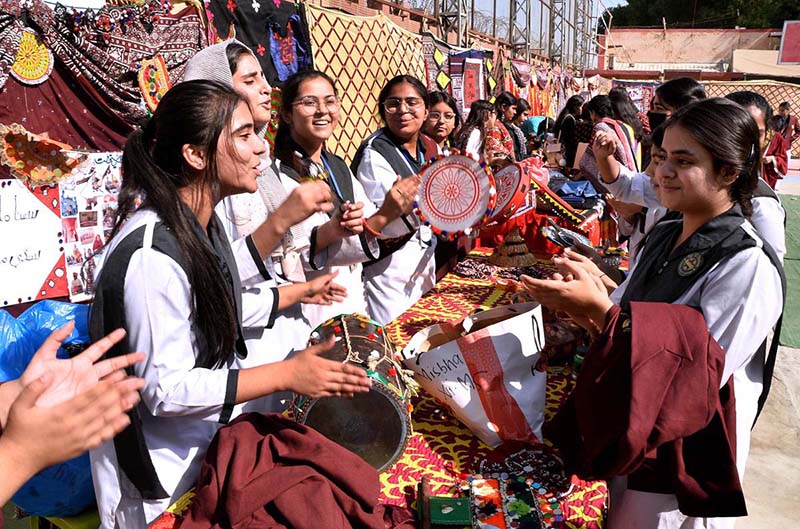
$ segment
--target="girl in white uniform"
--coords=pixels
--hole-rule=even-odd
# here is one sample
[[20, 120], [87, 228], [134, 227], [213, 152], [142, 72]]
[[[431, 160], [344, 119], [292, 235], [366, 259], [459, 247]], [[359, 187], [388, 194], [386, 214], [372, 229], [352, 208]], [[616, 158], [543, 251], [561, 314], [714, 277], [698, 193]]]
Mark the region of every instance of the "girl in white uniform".
[[[102, 528], [142, 529], [196, 483], [202, 458], [216, 430], [236, 414], [235, 405], [282, 389], [317, 396], [345, 395], [368, 390], [370, 384], [362, 370], [316, 356], [333, 343], [304, 350], [288, 361], [239, 369], [248, 355], [241, 329], [271, 315], [269, 311], [250, 311], [254, 306], [242, 302], [241, 288], [261, 280], [262, 257], [248, 248], [266, 242], [253, 237], [231, 247], [213, 208], [222, 197], [255, 190], [264, 142], [255, 134], [252, 115], [245, 101], [228, 87], [216, 82], [194, 81], [178, 84], [165, 95], [148, 124], [130, 135], [123, 153], [123, 178], [118, 215], [100, 275], [91, 315], [93, 338], [122, 325], [128, 332], [128, 338], [112, 350], [112, 356], [139, 349], [147, 358], [133, 368], [136, 375], [146, 379], [141, 402], [131, 413], [132, 425], [112, 441], [91, 452], [94, 482]], [[280, 223], [295, 223], [316, 210], [319, 203], [295, 201]]]
[[[588, 271], [573, 261], [557, 259], [562, 274], [546, 281], [524, 277], [523, 282], [533, 296], [546, 305], [569, 312], [588, 328], [602, 328], [607, 310], [616, 303], [624, 307], [632, 301], [672, 302], [696, 307], [703, 313], [710, 332], [727, 354], [721, 384], [725, 386], [732, 375], [735, 389], [737, 470], [742, 479], [749, 448], [750, 430], [755, 419], [765, 380], [765, 358], [761, 346], [778, 319], [783, 302], [782, 283], [776, 257], [765, 249], [763, 242], [747, 219], [751, 206], [749, 198], [758, 182], [759, 144], [757, 127], [750, 115], [738, 105], [722, 99], [709, 99], [682, 109], [667, 122], [663, 145], [666, 157], [655, 171], [661, 202], [668, 208], [683, 213], [682, 219], [662, 222], [654, 228], [645, 243], [638, 262], [626, 281], [610, 297]], [[683, 515], [673, 494], [659, 494], [628, 489], [625, 476], [610, 480], [609, 526], [618, 529], [649, 529], [724, 528], [733, 526], [735, 518], [696, 518]]]
[[[427, 117], [427, 90], [419, 80], [412, 76], [401, 75], [391, 79], [379, 93], [379, 114], [387, 125], [365, 139], [357, 152], [352, 165], [356, 177], [362, 183], [368, 197], [379, 209], [398, 178], [419, 185], [418, 174], [426, 161], [438, 155], [438, 145], [420, 131]], [[363, 274], [368, 307], [372, 318], [385, 326], [412, 305], [426, 292], [433, 287], [435, 280], [435, 267], [434, 256], [436, 241], [429, 226], [423, 225], [415, 215], [405, 215], [373, 233], [380, 233], [383, 242], [380, 259], [365, 266]]]

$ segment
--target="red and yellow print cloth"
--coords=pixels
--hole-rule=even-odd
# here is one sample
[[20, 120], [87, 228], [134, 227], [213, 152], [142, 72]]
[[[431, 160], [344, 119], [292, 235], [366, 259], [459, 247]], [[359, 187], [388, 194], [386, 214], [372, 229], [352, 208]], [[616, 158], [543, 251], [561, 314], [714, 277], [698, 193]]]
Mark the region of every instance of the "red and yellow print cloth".
[[[414, 402], [412, 417], [414, 433], [404, 454], [390, 469], [380, 475], [382, 486], [381, 501], [390, 504], [410, 506], [415, 497], [417, 485], [425, 475], [430, 478], [432, 495], [453, 495], [456, 484], [463, 476], [476, 471], [479, 463], [493, 450], [484, 444], [429, 395], [422, 393]], [[435, 323], [456, 322], [478, 309], [488, 309], [513, 302], [513, 291], [497, 286], [489, 280], [468, 279], [450, 273], [412, 307], [386, 327], [388, 337], [399, 347], [403, 347], [416, 332]], [[571, 493], [560, 501], [564, 518], [559, 527], [574, 529], [599, 529], [605, 527], [605, 511], [608, 493], [606, 483], [602, 481], [585, 482], [578, 480]], [[546, 418], [551, 418], [570, 393], [574, 384], [569, 368], [551, 367], [548, 371]]]

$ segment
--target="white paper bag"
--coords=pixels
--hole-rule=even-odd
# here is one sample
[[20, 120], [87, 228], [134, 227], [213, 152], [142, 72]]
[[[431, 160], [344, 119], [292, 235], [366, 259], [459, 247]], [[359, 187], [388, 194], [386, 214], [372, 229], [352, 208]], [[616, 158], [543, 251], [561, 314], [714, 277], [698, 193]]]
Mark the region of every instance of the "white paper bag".
[[541, 440], [541, 429], [544, 419], [546, 372], [536, 369], [545, 340], [541, 306], [537, 303], [520, 303], [497, 308], [471, 315], [458, 324], [440, 324], [423, 329], [413, 336], [403, 352], [404, 366], [415, 373], [415, 378], [425, 390], [450, 407], [454, 414], [486, 444], [495, 447], [506, 441], [536, 442]]

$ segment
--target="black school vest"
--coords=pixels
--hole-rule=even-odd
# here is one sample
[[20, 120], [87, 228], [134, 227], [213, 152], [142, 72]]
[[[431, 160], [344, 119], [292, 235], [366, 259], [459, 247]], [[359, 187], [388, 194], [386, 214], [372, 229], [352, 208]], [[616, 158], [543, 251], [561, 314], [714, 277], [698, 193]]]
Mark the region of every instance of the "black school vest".
[[[141, 226], [130, 233], [119, 243], [111, 254], [106, 257], [96, 289], [90, 312], [89, 328], [91, 340], [96, 341], [117, 328], [128, 328], [124, 308], [125, 280], [130, 260], [135, 252], [143, 247], [146, 226]], [[146, 500], [161, 499], [169, 497], [160, 482], [145, 442], [141, 416], [137, 405], [129, 413], [131, 424], [114, 438], [115, 451], [120, 469]], [[209, 225], [210, 242], [218, 256], [229, 291], [233, 297], [237, 312], [237, 328], [236, 355], [242, 359], [248, 355], [242, 332], [241, 299], [241, 285], [237, 267], [226, 236], [214, 214]], [[152, 248], [168, 256], [178, 263], [188, 275], [188, 267], [173, 232], [160, 221], [154, 226]], [[111, 348], [103, 357], [108, 358], [126, 355], [131, 352], [127, 337]], [[225, 403], [219, 421], [226, 424], [230, 420], [236, 395], [226, 395]], [[198, 349], [204, 350], [205, 344], [201, 333], [195, 328]], [[228, 394], [236, 389], [229, 379]], [[214, 368], [210, 365], [197, 365], [196, 367]], [[199, 224], [195, 228], [202, 230]], [[132, 375], [132, 368], [127, 371]]]
[[[636, 267], [631, 276], [620, 303], [623, 310], [629, 311], [631, 301], [674, 303], [678, 299], [715, 266], [724, 262], [743, 250], [761, 245], [762, 249], [780, 274], [784, 305], [786, 296], [786, 281], [782, 265], [774, 251], [766, 242], [757, 240], [742, 227], [745, 219], [738, 204], [705, 224], [675, 250], [671, 251], [682, 230], [682, 219], [669, 218], [660, 222], [653, 227], [646, 239]], [[769, 393], [776, 357], [782, 323], [783, 309], [776, 325], [772, 343], [767, 354], [767, 340], [758, 348], [764, 350], [765, 360], [763, 387], [758, 406], [757, 419]]]

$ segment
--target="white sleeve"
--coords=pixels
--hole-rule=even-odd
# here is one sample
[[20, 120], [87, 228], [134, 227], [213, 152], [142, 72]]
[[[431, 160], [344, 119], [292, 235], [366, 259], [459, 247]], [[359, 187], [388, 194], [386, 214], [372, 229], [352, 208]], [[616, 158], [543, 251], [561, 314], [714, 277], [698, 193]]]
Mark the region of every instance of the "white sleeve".
[[659, 201], [654, 191], [650, 178], [644, 173], [635, 173], [622, 164], [619, 164], [620, 171], [619, 176], [615, 182], [611, 183], [602, 182], [605, 187], [618, 199], [624, 202], [640, 205], [648, 208], [663, 207]]
[[[357, 169], [356, 177], [362, 185], [366, 196], [378, 209], [382, 206], [386, 195], [391, 189], [398, 177], [396, 172], [385, 158], [371, 148], [365, 148], [362, 159]], [[414, 221], [412, 216], [404, 216], [389, 223], [382, 231], [382, 235], [387, 238], [405, 236], [417, 226], [408, 220]]]
[[472, 130], [468, 139], [465, 149], [467, 153], [475, 155], [482, 159], [484, 156], [483, 152], [481, 152], [481, 135], [480, 130], [476, 128]]
[[756, 247], [741, 251], [709, 273], [702, 287], [700, 306], [710, 331], [718, 343], [726, 352], [726, 357], [722, 380], [723, 387], [732, 374], [750, 362], [759, 347], [776, 323], [783, 305], [781, 280], [777, 271], [761, 248]]
[[179, 264], [169, 257], [154, 249], [140, 249], [132, 255], [125, 278], [124, 304], [130, 350], [145, 352], [146, 360], [137, 364], [133, 368], [137, 376], [144, 378], [145, 386], [140, 392], [143, 403], [153, 416], [193, 416], [204, 420], [225, 422], [224, 415], [229, 416], [234, 404], [237, 389], [238, 371], [224, 368], [210, 369], [195, 367], [197, 353], [195, 335], [192, 328], [191, 294], [187, 277]]
[[279, 291], [274, 281], [266, 281], [243, 290], [242, 295], [242, 324], [243, 328], [272, 328], [278, 315]]
[[759, 197], [752, 200], [753, 210], [751, 222], [761, 236], [774, 250], [782, 263], [786, 253], [785, 226], [785, 212], [779, 201], [769, 197]]
[[227, 235], [237, 266], [243, 288], [251, 286], [270, 279], [273, 273], [269, 259], [262, 260], [251, 236], [240, 236], [239, 228], [234, 221], [236, 218], [234, 205], [230, 197], [226, 197], [215, 207], [215, 212]]

